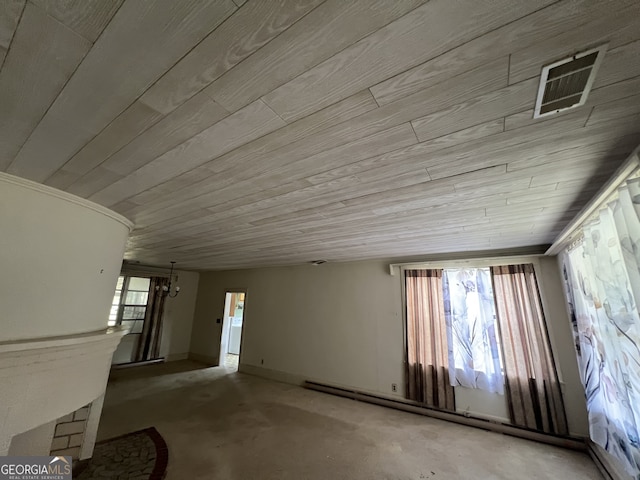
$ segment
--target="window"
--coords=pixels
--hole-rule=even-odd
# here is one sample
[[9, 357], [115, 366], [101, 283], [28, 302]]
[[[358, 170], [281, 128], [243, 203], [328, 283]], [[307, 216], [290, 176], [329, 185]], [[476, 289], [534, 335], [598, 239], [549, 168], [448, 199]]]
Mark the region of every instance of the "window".
[[552, 434], [568, 435], [568, 429], [562, 396], [549, 340], [533, 264], [518, 264], [476, 268], [405, 270], [406, 314], [407, 398], [431, 407], [449, 410], [455, 410], [455, 385], [486, 390], [506, 394], [511, 424]]
[[449, 372], [451, 385], [480, 389], [495, 393], [503, 394], [503, 378], [497, 330], [494, 298], [489, 268], [461, 268], [457, 269], [443, 269], [443, 296], [449, 355]]
[[142, 333], [144, 321], [146, 314], [151, 278], [127, 276], [118, 277], [116, 288], [108, 321], [108, 326], [112, 326], [121, 325], [129, 328], [131, 334], [138, 334]]

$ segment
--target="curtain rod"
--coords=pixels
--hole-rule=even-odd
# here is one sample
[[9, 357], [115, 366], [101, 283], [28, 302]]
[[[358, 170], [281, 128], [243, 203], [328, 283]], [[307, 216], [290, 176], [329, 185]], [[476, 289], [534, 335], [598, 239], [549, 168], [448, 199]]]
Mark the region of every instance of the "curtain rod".
[[586, 219], [601, 205], [603, 201], [617, 189], [635, 169], [640, 166], [640, 146], [638, 146], [595, 195], [580, 211], [569, 223], [556, 238], [545, 254], [549, 256], [556, 255], [570, 242], [571, 238]]
[[389, 271], [391, 276], [395, 276], [396, 267], [410, 267], [423, 268], [427, 266], [445, 265], [450, 266], [454, 266], [457, 264], [477, 264], [482, 262], [486, 262], [492, 265], [510, 263], [516, 261], [522, 261], [523, 259], [540, 257], [546, 255], [542, 252], [532, 252], [528, 253], [523, 253], [504, 255], [497, 254], [490, 256], [477, 257], [433, 259], [419, 261], [396, 263], [389, 264]]

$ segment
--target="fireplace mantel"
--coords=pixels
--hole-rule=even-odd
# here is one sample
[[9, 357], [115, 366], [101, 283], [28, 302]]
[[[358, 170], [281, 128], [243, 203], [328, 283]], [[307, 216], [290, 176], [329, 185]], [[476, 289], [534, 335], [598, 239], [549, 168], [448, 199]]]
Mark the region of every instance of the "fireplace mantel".
[[122, 326], [94, 332], [56, 337], [14, 341], [5, 341], [0, 343], [0, 428], [0, 455], [6, 455], [14, 436], [55, 420], [89, 403], [103, 395], [108, 377], [113, 352], [126, 331]]
[[[106, 325], [128, 236], [134, 225], [129, 220], [101, 205], [41, 184], [0, 172], [0, 223], [3, 229], [0, 259], [3, 269], [0, 279], [0, 440], [0, 455], [49, 455], [51, 440], [57, 420], [91, 403], [91, 425], [96, 429], [113, 353], [125, 332], [121, 328], [106, 329]], [[93, 445], [91, 439], [82, 449], [83, 455], [90, 456]]]

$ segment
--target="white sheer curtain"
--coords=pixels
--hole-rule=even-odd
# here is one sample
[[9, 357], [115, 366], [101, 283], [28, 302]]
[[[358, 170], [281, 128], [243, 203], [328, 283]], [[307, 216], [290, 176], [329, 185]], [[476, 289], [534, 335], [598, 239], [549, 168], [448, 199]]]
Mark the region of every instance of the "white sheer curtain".
[[444, 305], [449, 351], [449, 373], [451, 385], [479, 389], [500, 394], [504, 394], [504, 382], [500, 359], [500, 351], [497, 335], [495, 307], [490, 271], [488, 268], [462, 268], [460, 269], [445, 269], [443, 277]]
[[563, 263], [568, 299], [570, 305], [582, 380], [585, 388], [589, 418], [591, 439], [620, 460], [628, 472], [636, 478], [640, 478], [640, 320], [637, 303], [640, 299], [640, 181], [637, 171], [582, 227], [583, 237], [563, 253]]

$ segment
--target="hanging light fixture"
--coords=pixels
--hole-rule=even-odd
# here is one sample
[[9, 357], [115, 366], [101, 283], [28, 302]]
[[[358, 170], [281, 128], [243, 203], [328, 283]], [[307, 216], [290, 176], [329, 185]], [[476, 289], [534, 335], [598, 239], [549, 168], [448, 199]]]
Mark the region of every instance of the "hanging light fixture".
[[171, 291], [172, 283], [173, 273], [175, 261], [171, 261], [171, 268], [170, 272], [169, 281], [167, 285], [162, 286], [162, 289], [158, 284], [156, 287], [156, 292], [162, 294], [160, 295], [169, 296], [170, 298], [174, 298], [180, 293], [180, 287], [176, 285], [173, 295]]

